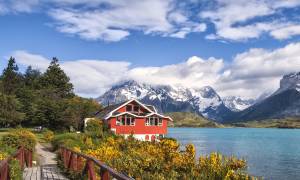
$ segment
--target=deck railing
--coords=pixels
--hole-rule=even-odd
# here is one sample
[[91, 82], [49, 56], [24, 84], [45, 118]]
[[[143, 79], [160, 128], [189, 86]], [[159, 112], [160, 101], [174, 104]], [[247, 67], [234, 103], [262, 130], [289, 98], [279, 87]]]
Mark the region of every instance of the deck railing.
[[0, 162], [0, 180], [9, 180], [11, 179], [10, 174], [9, 168], [9, 164], [11, 160], [16, 159], [18, 160], [21, 168], [23, 170], [25, 165], [28, 167], [32, 167], [32, 151], [28, 150], [23, 147], [20, 147], [15, 153], [5, 159], [1, 161]]
[[[112, 178], [114, 178], [118, 180], [133, 180], [133, 178], [121, 173], [119, 173], [110, 167], [109, 167], [103, 163], [92, 157], [78, 152], [76, 152], [68, 148], [64, 147], [60, 147], [60, 151], [61, 159], [65, 168], [69, 170], [81, 173], [81, 177], [87, 175], [89, 180], [96, 180], [97, 178], [97, 171], [98, 171], [101, 180], [108, 180]], [[99, 170], [95, 170], [96, 169], [97, 166]]]

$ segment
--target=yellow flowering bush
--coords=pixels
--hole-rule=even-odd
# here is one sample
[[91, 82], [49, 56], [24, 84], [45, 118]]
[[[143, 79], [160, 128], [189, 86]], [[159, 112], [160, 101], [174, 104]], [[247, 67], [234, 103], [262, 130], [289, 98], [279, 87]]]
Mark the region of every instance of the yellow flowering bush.
[[0, 152], [0, 161], [5, 159], [7, 157], [7, 153], [3, 152]]
[[185, 150], [180, 149], [180, 144], [174, 139], [163, 139], [159, 142], [147, 142], [139, 141], [133, 138], [129, 138], [125, 139], [124, 137], [111, 135], [100, 138], [91, 139], [91, 136], [87, 136], [83, 134], [79, 140], [83, 141], [84, 146], [74, 146], [73, 149], [77, 149], [83, 153], [93, 157], [105, 163], [119, 172], [122, 172], [138, 180], [147, 179], [151, 180], [194, 179], [213, 180], [218, 179], [222, 180], [224, 179], [229, 180], [252, 179], [245, 171], [246, 167], [246, 161], [232, 157], [227, 157], [217, 153], [212, 153], [206, 156], [201, 156], [196, 160], [196, 150], [193, 144], [186, 145]]
[[45, 130], [43, 133], [43, 138], [44, 138], [46, 142], [51, 142], [53, 140], [54, 136], [54, 132], [50, 130]]
[[3, 144], [17, 149], [18, 148], [21, 146], [22, 146], [30, 150], [34, 151], [35, 148], [34, 148], [37, 142], [36, 137], [33, 133], [26, 129], [20, 128], [12, 130], [8, 133], [9, 134], [4, 135], [1, 140]]
[[196, 150], [193, 144], [187, 144], [184, 151], [180, 151], [178, 142], [173, 139], [163, 139], [159, 142], [144, 142], [132, 139], [125, 139], [121, 137], [109, 137], [102, 140], [100, 144], [91, 149], [86, 150], [85, 153], [96, 158], [114, 168], [120, 172], [125, 172], [130, 176], [136, 179], [213, 179], [226, 179], [230, 180], [241, 179], [246, 179], [250, 177], [249, 175], [243, 173], [247, 163], [243, 160], [232, 157], [225, 157], [218, 153], [212, 153], [207, 156], [201, 156], [197, 162], [196, 159]]

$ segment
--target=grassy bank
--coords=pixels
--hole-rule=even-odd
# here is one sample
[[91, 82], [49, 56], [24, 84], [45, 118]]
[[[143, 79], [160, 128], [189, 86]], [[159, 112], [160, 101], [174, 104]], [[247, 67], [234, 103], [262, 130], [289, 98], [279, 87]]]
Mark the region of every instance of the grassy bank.
[[231, 124], [236, 127], [240, 127], [255, 128], [291, 128], [300, 128], [300, 119], [298, 118], [287, 118], [283, 119], [272, 119], [257, 121], [251, 121], [245, 122], [235, 123]]
[[194, 113], [184, 112], [175, 112], [171, 113], [167, 113], [166, 115], [170, 116], [173, 120], [174, 121], [169, 123], [169, 127], [204, 127], [217, 128], [224, 127], [223, 125], [209, 120], [202, 116], [200, 116]]

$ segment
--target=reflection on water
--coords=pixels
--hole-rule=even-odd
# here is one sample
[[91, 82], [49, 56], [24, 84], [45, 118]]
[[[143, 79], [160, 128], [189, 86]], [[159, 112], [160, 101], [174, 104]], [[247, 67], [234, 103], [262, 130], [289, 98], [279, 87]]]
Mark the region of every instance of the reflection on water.
[[249, 167], [248, 170], [251, 174], [258, 176], [262, 176], [266, 179], [284, 180], [285, 179], [289, 180], [300, 179], [300, 129], [275, 129], [253, 128], [224, 128], [220, 129], [208, 128], [169, 128], [169, 132], [168, 136], [178, 139], [183, 149], [187, 143], [192, 143], [195, 145], [197, 152], [197, 156], [208, 154], [213, 151], [216, 151], [226, 155], [235, 155], [246, 159]]

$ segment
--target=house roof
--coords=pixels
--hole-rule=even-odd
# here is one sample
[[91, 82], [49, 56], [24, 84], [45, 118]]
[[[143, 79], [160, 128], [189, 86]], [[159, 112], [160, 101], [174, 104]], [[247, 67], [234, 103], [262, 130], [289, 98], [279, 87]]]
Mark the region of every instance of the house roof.
[[99, 111], [95, 113], [95, 117], [100, 119], [104, 119], [108, 113], [109, 113], [124, 103], [118, 103], [120, 104], [111, 105], [107, 106]]
[[147, 107], [153, 112], [157, 112], [156, 108], [152, 105], [144, 105]]
[[[158, 114], [154, 106], [150, 105], [145, 105], [137, 100], [135, 99], [131, 99], [131, 100], [121, 103], [113, 105], [108, 106], [101, 110], [96, 113], [96, 117], [101, 119], [106, 120], [111, 117], [116, 117], [124, 114], [128, 114], [132, 115], [136, 117], [148, 117], [152, 115], [157, 115], [161, 117], [171, 119], [169, 120], [173, 121], [171, 117], [167, 116], [164, 116], [160, 114]], [[126, 105], [132, 102], [134, 101], [143, 107], [150, 112], [148, 113], [150, 114], [146, 114], [143, 116], [138, 115], [128, 112], [123, 112], [121, 113], [117, 111], [117, 110]]]

